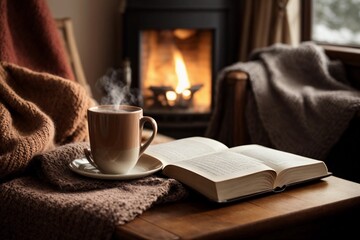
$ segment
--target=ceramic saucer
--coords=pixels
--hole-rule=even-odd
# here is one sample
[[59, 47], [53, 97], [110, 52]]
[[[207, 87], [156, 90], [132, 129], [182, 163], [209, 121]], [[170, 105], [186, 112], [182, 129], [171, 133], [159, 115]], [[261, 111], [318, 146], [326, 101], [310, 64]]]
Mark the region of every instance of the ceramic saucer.
[[96, 168], [88, 162], [89, 161], [85, 158], [74, 159], [69, 165], [70, 169], [75, 172], [81, 175], [93, 178], [101, 179], [118, 180], [126, 180], [140, 178], [150, 175], [162, 169], [162, 163], [158, 160], [151, 158], [152, 159], [146, 158], [140, 158], [135, 167], [128, 172], [124, 174], [108, 174], [102, 173]]

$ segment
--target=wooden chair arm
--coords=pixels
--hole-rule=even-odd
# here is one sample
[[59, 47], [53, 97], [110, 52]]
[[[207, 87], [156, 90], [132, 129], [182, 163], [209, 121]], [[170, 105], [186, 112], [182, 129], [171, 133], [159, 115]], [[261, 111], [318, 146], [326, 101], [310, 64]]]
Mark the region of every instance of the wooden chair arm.
[[228, 98], [226, 105], [232, 108], [232, 112], [233, 118], [231, 122], [233, 131], [233, 143], [232, 145], [236, 146], [246, 144], [250, 142], [246, 122], [245, 116], [246, 96], [246, 92], [248, 88], [248, 76], [245, 72], [239, 71], [230, 71], [225, 77], [226, 88], [226, 92], [233, 96], [226, 97]]
[[[63, 43], [66, 50], [66, 54], [68, 58], [69, 63], [74, 73], [75, 79], [78, 83], [84, 87], [90, 97], [93, 98], [93, 94], [92, 93], [91, 88], [87, 81], [80, 58], [75, 38], [72, 20], [73, 19], [66, 17], [62, 18], [56, 18], [55, 21], [57, 25]], [[94, 98], [94, 104], [97, 104]]]

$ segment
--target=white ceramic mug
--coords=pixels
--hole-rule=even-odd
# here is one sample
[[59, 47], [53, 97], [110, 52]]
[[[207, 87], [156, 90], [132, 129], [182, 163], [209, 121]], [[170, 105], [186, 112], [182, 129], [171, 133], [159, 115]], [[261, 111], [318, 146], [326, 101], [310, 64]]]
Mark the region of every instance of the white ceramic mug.
[[[127, 105], [100, 105], [87, 109], [90, 146], [90, 150], [85, 149], [85, 153], [90, 163], [99, 169], [102, 173], [113, 174], [122, 174], [127, 172], [135, 166], [138, 160], [147, 147], [151, 144], [157, 133], [157, 124], [155, 120], [148, 116], [143, 116], [143, 109], [139, 107]], [[151, 136], [142, 144], [142, 130], [146, 122], [150, 123], [152, 130]]]

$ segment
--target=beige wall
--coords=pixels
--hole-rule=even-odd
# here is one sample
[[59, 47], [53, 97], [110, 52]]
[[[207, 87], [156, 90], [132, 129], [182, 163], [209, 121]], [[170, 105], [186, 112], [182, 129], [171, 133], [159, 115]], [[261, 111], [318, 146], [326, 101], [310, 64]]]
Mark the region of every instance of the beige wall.
[[117, 67], [119, 59], [118, 28], [119, 4], [122, 0], [47, 0], [50, 9], [54, 18], [69, 17], [73, 20], [73, 25], [75, 33], [75, 36], [81, 60], [87, 80], [92, 89], [93, 94], [96, 99], [99, 100], [101, 96], [100, 92], [95, 86], [96, 81], [105, 74], [106, 70], [111, 67]]

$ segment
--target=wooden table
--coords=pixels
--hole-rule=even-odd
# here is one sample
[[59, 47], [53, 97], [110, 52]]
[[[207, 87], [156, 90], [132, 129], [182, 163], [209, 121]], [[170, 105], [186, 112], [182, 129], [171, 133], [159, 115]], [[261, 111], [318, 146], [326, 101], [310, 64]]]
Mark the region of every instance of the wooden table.
[[185, 201], [161, 205], [152, 208], [130, 222], [117, 228], [116, 235], [119, 239], [243, 239], [322, 239], [326, 237], [339, 237], [343, 238], [354, 234], [360, 235], [356, 228], [360, 227], [358, 223], [360, 210], [360, 184], [352, 182], [332, 176], [319, 181], [287, 189], [281, 193], [277, 193], [231, 203], [221, 204], [213, 203], [194, 193]]

